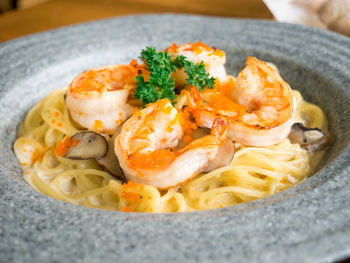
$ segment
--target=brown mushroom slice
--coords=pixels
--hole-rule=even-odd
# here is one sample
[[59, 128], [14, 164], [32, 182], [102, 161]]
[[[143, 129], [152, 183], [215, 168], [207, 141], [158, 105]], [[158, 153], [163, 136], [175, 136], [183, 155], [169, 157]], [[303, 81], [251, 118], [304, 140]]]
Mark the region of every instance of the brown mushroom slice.
[[[213, 160], [209, 161], [207, 165], [202, 172], [206, 172], [204, 173], [210, 172], [218, 168], [220, 168], [228, 165], [232, 160], [234, 155], [235, 149], [235, 147], [233, 143], [230, 139], [227, 139], [224, 144], [220, 147], [218, 152], [216, 156]], [[192, 140], [194, 140], [210, 134], [211, 133], [210, 129], [206, 128], [197, 128], [192, 132], [191, 136]], [[182, 138], [176, 148], [178, 150], [183, 148], [187, 145], [186, 144]]]
[[121, 129], [119, 128], [108, 142], [108, 150], [105, 156], [98, 160], [97, 159], [98, 163], [105, 167], [106, 170], [113, 175], [123, 181], [127, 181], [126, 180], [124, 173], [119, 164], [119, 161], [114, 151], [114, 143], [115, 139], [119, 134]]
[[[192, 140], [195, 140], [199, 138], [203, 137], [207, 135], [210, 135], [211, 131], [210, 129], [206, 128], [197, 128], [190, 135]], [[176, 145], [176, 150], [179, 150], [185, 147], [186, 147], [187, 143], [185, 142], [184, 137], [179, 141], [179, 142], [177, 146]]]
[[332, 140], [331, 134], [327, 133], [327, 134], [323, 133], [320, 129], [316, 128], [307, 128], [301, 123], [294, 123], [291, 129], [290, 133], [288, 137], [292, 144], [293, 143], [297, 143], [303, 148], [309, 151], [316, 151], [324, 149], [330, 145]]
[[126, 179], [119, 165], [119, 162], [114, 152], [114, 139], [120, 132], [116, 132], [112, 138], [108, 142], [105, 136], [98, 133], [91, 131], [83, 131], [77, 133], [71, 137], [71, 140], [77, 142], [73, 145], [71, 145], [65, 155], [63, 156], [64, 158], [80, 160], [94, 159], [101, 165], [110, 173], [120, 179], [122, 180]]
[[70, 146], [68, 150], [63, 157], [70, 159], [84, 160], [89, 159], [95, 159], [97, 160], [105, 156], [108, 150], [108, 144], [106, 138], [100, 134], [92, 131], [83, 131], [77, 133], [71, 137], [71, 141], [76, 142], [74, 145]]
[[234, 156], [235, 151], [235, 147], [233, 142], [229, 139], [226, 139], [225, 143], [221, 146], [220, 147], [218, 152], [216, 156], [213, 160], [209, 161], [208, 164], [203, 171], [204, 172], [210, 172], [214, 170], [219, 168], [224, 167], [230, 164]]

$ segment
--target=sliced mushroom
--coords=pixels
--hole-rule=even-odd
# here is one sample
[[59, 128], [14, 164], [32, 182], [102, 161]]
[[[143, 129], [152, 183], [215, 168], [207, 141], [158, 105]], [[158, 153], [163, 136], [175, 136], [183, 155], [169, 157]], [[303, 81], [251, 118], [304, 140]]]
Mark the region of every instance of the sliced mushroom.
[[[192, 140], [195, 140], [202, 137], [210, 134], [210, 129], [206, 128], [197, 128], [190, 135]], [[186, 147], [187, 143], [185, 141], [183, 137], [179, 142], [176, 147], [176, 150], [179, 150], [185, 147]]]
[[226, 166], [230, 164], [234, 156], [235, 151], [235, 147], [233, 143], [230, 139], [226, 139], [225, 143], [221, 146], [220, 147], [218, 152], [215, 158], [209, 162], [205, 169], [204, 168], [203, 172], [210, 172], [216, 169]]
[[[220, 147], [218, 152], [216, 156], [213, 160], [209, 161], [207, 166], [204, 168], [203, 172], [210, 172], [218, 168], [220, 168], [228, 165], [232, 160], [234, 155], [235, 149], [235, 147], [233, 143], [230, 139], [227, 139], [224, 144]], [[204, 128], [199, 128], [195, 130], [192, 132], [191, 137], [194, 140], [199, 138], [210, 134], [210, 129]], [[184, 145], [181, 146], [184, 147]]]
[[106, 138], [100, 134], [92, 131], [82, 131], [84, 132], [79, 132], [72, 136], [71, 140], [76, 143], [71, 146], [63, 157], [70, 159], [86, 160], [87, 159], [95, 159], [97, 160], [105, 156], [108, 150], [108, 144]]
[[102, 158], [98, 160], [97, 159], [98, 163], [105, 167], [106, 170], [116, 177], [122, 180], [122, 181], [126, 181], [126, 177], [125, 177], [124, 173], [119, 164], [119, 161], [115, 153], [114, 148], [114, 144], [115, 138], [119, 135], [121, 128], [119, 128], [108, 142], [108, 150], [106, 155]]
[[316, 128], [307, 128], [301, 123], [296, 123], [291, 127], [291, 131], [288, 138], [291, 142], [292, 143], [296, 143], [300, 144], [301, 147], [309, 151], [316, 151], [324, 149], [330, 145], [332, 140], [331, 134], [327, 133], [327, 134], [323, 133], [320, 129]]
[[119, 165], [119, 162], [114, 152], [114, 139], [119, 133], [117, 131], [109, 141], [102, 135], [98, 133], [91, 131], [83, 131], [77, 133], [71, 137], [71, 140], [77, 142], [70, 146], [68, 150], [64, 156], [64, 158], [80, 160], [94, 159], [108, 171], [108, 172], [122, 180], [125, 180], [125, 177]]

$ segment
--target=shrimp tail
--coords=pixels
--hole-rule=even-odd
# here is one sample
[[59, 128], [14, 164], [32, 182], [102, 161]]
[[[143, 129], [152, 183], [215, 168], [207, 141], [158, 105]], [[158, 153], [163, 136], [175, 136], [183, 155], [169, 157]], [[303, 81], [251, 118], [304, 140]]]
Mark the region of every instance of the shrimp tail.
[[202, 99], [200, 95], [197, 87], [193, 86], [190, 91], [185, 90], [182, 92], [186, 95], [187, 99], [188, 107], [190, 111], [195, 119], [197, 123], [201, 123], [200, 118], [201, 113], [205, 108], [205, 106]]
[[227, 136], [228, 131], [229, 127], [229, 124], [227, 120], [223, 118], [216, 118], [213, 123], [211, 130], [211, 134], [213, 135], [221, 141], [224, 142]]
[[199, 93], [198, 88], [195, 86], [193, 86], [190, 91], [186, 90], [181, 91], [185, 94], [185, 95], [187, 98], [188, 106], [189, 106], [191, 110], [198, 109], [200, 109], [203, 105], [202, 104], [202, 100]]
[[195, 86], [194, 85], [191, 89], [191, 95], [193, 99], [193, 101], [195, 104], [199, 104], [202, 101], [200, 96], [198, 88]]
[[[189, 106], [192, 113], [193, 114], [196, 121], [200, 123], [199, 119], [200, 111], [203, 113], [205, 110], [205, 106], [203, 101], [200, 95], [197, 87], [192, 87], [190, 93], [187, 92]], [[227, 133], [229, 128], [229, 123], [227, 119], [222, 117], [220, 118], [215, 118], [211, 128], [211, 134], [217, 137], [222, 137], [226, 138]]]

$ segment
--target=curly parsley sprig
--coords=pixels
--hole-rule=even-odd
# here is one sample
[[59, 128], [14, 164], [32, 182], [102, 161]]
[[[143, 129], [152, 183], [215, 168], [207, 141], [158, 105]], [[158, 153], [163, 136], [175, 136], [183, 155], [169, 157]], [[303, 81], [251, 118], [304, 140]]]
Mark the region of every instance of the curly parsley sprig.
[[200, 92], [201, 91], [206, 87], [206, 86], [211, 89], [214, 88], [215, 78], [211, 77], [210, 79], [209, 74], [205, 69], [205, 66], [202, 60], [199, 64], [195, 64], [192, 62], [187, 60], [186, 57], [181, 55], [182, 56], [178, 56], [171, 62], [177, 67], [175, 68], [180, 69], [184, 68], [186, 70], [184, 70], [187, 75], [186, 84], [188, 85], [197, 86]]
[[203, 62], [196, 64], [188, 60], [183, 56], [177, 56], [172, 60], [168, 52], [164, 51], [157, 52], [155, 48], [151, 47], [146, 47], [146, 49], [142, 50], [140, 58], [147, 66], [147, 68], [150, 73], [148, 81], [145, 81], [144, 77], [140, 75], [136, 77], [136, 88], [134, 94], [135, 98], [140, 100], [145, 107], [148, 103], [152, 103], [164, 98], [168, 98], [174, 104], [177, 97], [175, 91], [175, 82], [171, 74], [178, 69], [184, 68], [185, 73], [187, 74], [186, 85], [197, 86], [200, 91], [206, 87], [213, 88], [215, 80], [213, 77], [209, 77], [209, 73], [205, 69]]

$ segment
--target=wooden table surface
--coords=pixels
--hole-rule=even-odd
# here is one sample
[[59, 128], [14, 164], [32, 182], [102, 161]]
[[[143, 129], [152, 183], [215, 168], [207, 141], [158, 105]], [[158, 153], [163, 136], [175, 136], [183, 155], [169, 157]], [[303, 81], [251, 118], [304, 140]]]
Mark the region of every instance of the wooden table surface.
[[165, 0], [66, 0], [51, 0], [35, 6], [21, 10], [11, 11], [0, 16], [0, 42], [42, 31], [57, 28], [62, 26], [106, 18], [136, 14], [155, 13], [176, 13], [197, 14], [215, 16], [272, 19], [272, 15], [261, 0], [174, 0], [169, 1]]

